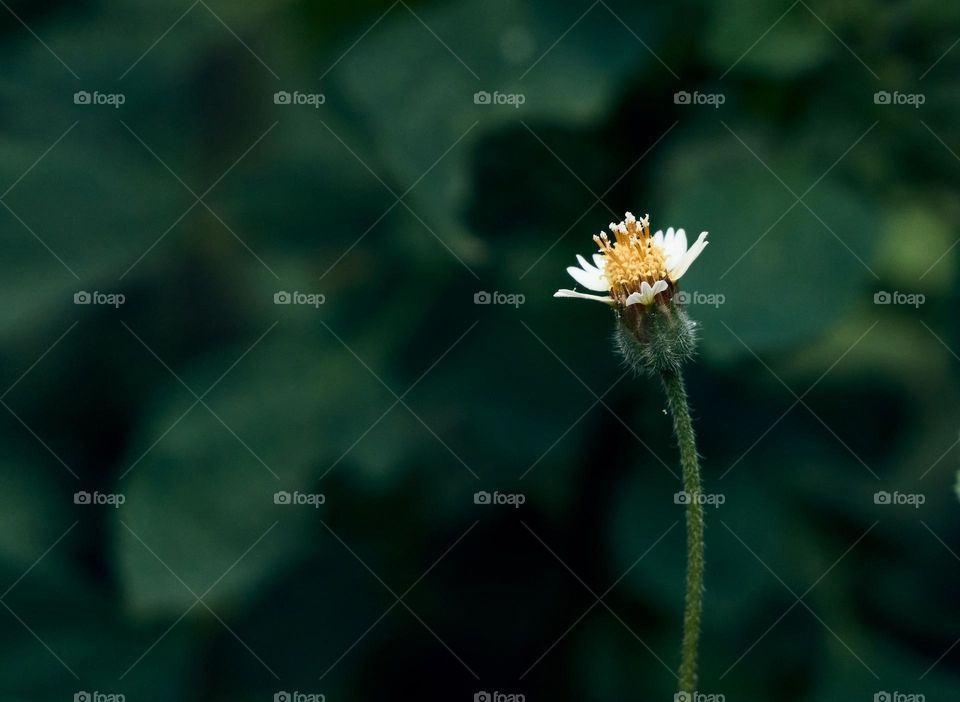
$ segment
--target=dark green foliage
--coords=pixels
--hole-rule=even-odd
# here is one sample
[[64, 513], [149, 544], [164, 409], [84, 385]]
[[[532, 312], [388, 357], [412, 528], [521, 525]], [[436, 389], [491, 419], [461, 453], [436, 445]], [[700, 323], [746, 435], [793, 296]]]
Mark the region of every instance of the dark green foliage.
[[[707, 493], [727, 500], [706, 508], [706, 580], [700, 687], [735, 701], [868, 702], [879, 691], [925, 694], [928, 701], [956, 699], [960, 671], [955, 595], [960, 589], [960, 514], [954, 486], [959, 454], [960, 343], [957, 227], [960, 138], [960, 5], [944, 2], [749, 3], [744, 0], [572, 3], [537, 0], [345, 3], [106, 0], [8, 1], [0, 9], [0, 601], [0, 699], [64, 702], [80, 691], [123, 692], [129, 701], [264, 702], [280, 690], [325, 693], [328, 700], [470, 700], [478, 690], [525, 693], [528, 700], [671, 700], [679, 656], [685, 554], [677, 447], [659, 381], [630, 373], [610, 346], [611, 320], [602, 304], [550, 297], [605, 223], [649, 211], [654, 229], [710, 230], [710, 245], [681, 280], [698, 335], [696, 358], [684, 367]], [[671, 355], [639, 360], [662, 368], [686, 353], [687, 323], [673, 328]], [[122, 107], [73, 104], [76, 91], [125, 94]], [[125, 294], [121, 308], [72, 303], [78, 291]], [[76, 491], [124, 495], [121, 507], [74, 505]], [[325, 94], [320, 107], [275, 104], [276, 91]], [[525, 495], [522, 507], [474, 504], [476, 491]], [[923, 107], [875, 103], [876, 91], [925, 94]], [[323, 506], [275, 504], [275, 492], [324, 493]], [[722, 107], [676, 103], [677, 91], [725, 94]], [[477, 91], [524, 94], [523, 106], [476, 104]], [[273, 304], [281, 291], [326, 295], [323, 306]], [[875, 503], [879, 491], [925, 495], [923, 506]], [[925, 295], [923, 305], [873, 303], [880, 292]], [[473, 304], [479, 292], [524, 296], [524, 304]]]

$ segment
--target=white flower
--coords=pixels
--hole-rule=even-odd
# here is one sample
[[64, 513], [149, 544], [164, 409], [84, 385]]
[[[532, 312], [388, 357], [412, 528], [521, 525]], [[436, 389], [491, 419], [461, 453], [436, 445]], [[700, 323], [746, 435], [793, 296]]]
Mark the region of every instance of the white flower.
[[601, 252], [593, 255], [593, 265], [578, 254], [579, 267], [570, 266], [566, 270], [582, 287], [595, 292], [607, 292], [607, 295], [594, 295], [567, 289], [557, 290], [554, 297], [572, 297], [595, 300], [616, 306], [624, 307], [640, 303], [649, 307], [658, 294], [673, 290], [675, 283], [681, 278], [707, 245], [707, 232], [702, 232], [696, 242], [688, 248], [686, 234], [683, 229], [668, 228], [666, 232], [658, 231], [651, 236], [649, 229], [649, 215], [638, 221], [629, 211], [624, 222], [609, 225], [616, 239], [612, 244], [605, 232], [593, 237]]

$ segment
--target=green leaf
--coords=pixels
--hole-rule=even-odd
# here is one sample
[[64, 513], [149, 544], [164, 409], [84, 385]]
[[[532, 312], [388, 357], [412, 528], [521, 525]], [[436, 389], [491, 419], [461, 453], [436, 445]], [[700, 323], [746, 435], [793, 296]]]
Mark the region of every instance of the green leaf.
[[[389, 169], [401, 193], [430, 171], [409, 195], [415, 209], [467, 263], [483, 259], [483, 247], [463, 225], [458, 216], [471, 190], [466, 168], [472, 157], [472, 147], [484, 132], [508, 124], [539, 119], [585, 122], [602, 116], [618, 95], [623, 78], [640, 69], [667, 72], [646, 50], [634, 34], [638, 31], [657, 47], [655, 15], [648, 11], [611, 2], [615, 15], [599, 4], [577, 23], [581, 11], [542, 2], [526, 3], [515, 0], [494, 4], [464, 0], [416, 10], [418, 16], [398, 5], [382, 21], [381, 26], [350, 51], [331, 74], [363, 117], [361, 122], [371, 134], [365, 146], [379, 158], [371, 163], [374, 170]], [[522, 105], [476, 104], [475, 94], [479, 92], [523, 95]], [[616, 51], [604, 48], [613, 37], [617, 41]]]
[[741, 0], [722, 0], [711, 4], [711, 21], [706, 22], [705, 52], [712, 64], [722, 72], [731, 71], [732, 75], [747, 73], [766, 75], [782, 79], [787, 78], [820, 65], [832, 50], [842, 51], [829, 32], [803, 5], [777, 7]]
[[[195, 399], [180, 388], [162, 401], [145, 425], [125, 464], [132, 467], [116, 488], [128, 497], [112, 528], [118, 570], [130, 607], [141, 613], [179, 614], [200, 595], [213, 586], [206, 600], [213, 606], [246, 603], [274, 574], [311, 548], [310, 527], [327, 507], [274, 504], [276, 491], [323, 493], [326, 485], [315, 481], [319, 473], [346, 450], [361, 423], [372, 423], [380, 407], [389, 404], [385, 395], [342, 350], [325, 351], [316, 337], [283, 338], [267, 338], [234, 368], [205, 400], [217, 417], [200, 404], [183, 416]], [[201, 394], [245, 349], [211, 360], [184, 379]]]
[[[690, 241], [702, 230], [709, 230], [709, 245], [679, 285], [692, 296], [690, 315], [702, 325], [703, 347], [708, 354], [724, 357], [751, 353], [746, 346], [758, 353], [812, 340], [854, 306], [873, 295], [865, 290], [865, 281], [875, 281], [870, 265], [877, 242], [875, 211], [868, 198], [843, 183], [836, 172], [818, 181], [840, 154], [817, 156], [796, 144], [774, 144], [764, 131], [732, 127], [734, 134], [719, 126], [711, 141], [687, 140], [677, 146], [657, 181], [655, 201], [668, 203], [653, 228], [684, 227]], [[804, 201], [796, 204], [794, 193]]]

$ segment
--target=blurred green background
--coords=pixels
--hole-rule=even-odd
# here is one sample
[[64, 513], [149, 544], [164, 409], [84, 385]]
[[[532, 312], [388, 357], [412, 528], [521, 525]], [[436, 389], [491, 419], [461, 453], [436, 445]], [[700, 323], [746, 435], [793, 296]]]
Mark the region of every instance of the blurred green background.
[[[956, 493], [960, 330], [957, 325], [960, 7], [947, 2], [593, 2], [225, 2], [4, 0], [0, 9], [0, 262], [0, 523], [0, 685], [3, 700], [267, 700], [313, 694], [331, 700], [498, 699], [672, 700], [679, 652], [685, 550], [676, 453], [658, 384], [629, 376], [611, 352], [612, 317], [598, 304], [551, 298], [592, 235], [629, 210], [694, 234], [709, 229], [711, 244], [682, 282], [701, 327], [700, 356], [687, 372], [708, 491], [724, 500], [709, 512], [701, 691], [734, 700], [954, 700], [960, 688], [960, 523]], [[523, 505], [475, 504], [476, 491], [523, 496]], [[522, 296], [523, 304], [474, 304], [479, 292]]]

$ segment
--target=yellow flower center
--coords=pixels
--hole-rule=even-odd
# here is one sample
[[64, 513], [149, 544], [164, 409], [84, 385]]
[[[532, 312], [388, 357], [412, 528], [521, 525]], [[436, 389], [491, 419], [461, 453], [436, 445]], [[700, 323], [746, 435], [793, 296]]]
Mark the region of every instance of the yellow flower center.
[[664, 253], [651, 236], [648, 216], [638, 221], [628, 213], [627, 219], [618, 225], [612, 223], [610, 227], [616, 239], [612, 243], [605, 232], [593, 237], [606, 261], [605, 273], [609, 283], [611, 295], [622, 304], [631, 293], [640, 291], [640, 282], [645, 281], [651, 284], [664, 279], [669, 281]]

